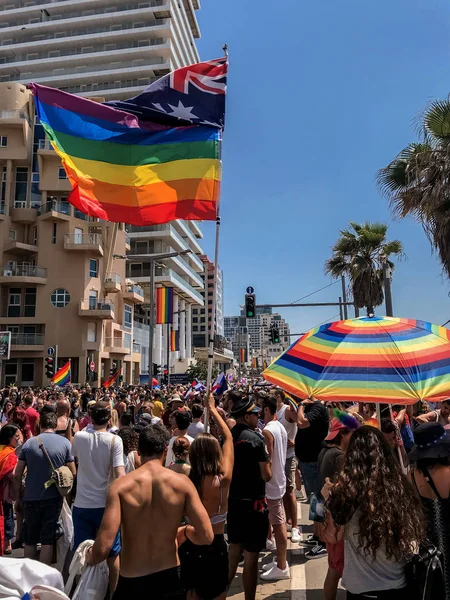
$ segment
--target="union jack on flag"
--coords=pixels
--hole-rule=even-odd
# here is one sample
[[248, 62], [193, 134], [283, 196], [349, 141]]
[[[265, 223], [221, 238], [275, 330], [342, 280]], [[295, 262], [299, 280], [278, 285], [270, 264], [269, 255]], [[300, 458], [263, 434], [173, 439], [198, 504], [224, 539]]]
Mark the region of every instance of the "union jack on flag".
[[224, 57], [181, 68], [167, 74], [151, 84], [139, 95], [124, 101], [110, 101], [105, 103], [113, 107], [136, 115], [141, 119], [176, 126], [187, 124], [205, 125], [223, 128], [225, 117], [225, 100], [227, 83], [228, 63], [228, 58]]

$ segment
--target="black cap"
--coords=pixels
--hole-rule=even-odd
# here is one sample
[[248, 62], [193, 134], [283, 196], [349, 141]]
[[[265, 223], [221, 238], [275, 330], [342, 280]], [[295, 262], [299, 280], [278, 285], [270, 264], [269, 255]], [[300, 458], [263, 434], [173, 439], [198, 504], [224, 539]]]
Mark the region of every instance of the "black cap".
[[450, 437], [449, 432], [445, 430], [441, 424], [433, 422], [431, 423], [425, 423], [417, 427], [414, 432], [415, 444], [409, 455], [409, 460], [412, 462], [423, 459], [444, 458], [450, 456]]
[[239, 417], [248, 414], [255, 413], [259, 413], [261, 410], [254, 402], [252, 397], [244, 396], [238, 400], [233, 403], [233, 408], [231, 412], [231, 417]]

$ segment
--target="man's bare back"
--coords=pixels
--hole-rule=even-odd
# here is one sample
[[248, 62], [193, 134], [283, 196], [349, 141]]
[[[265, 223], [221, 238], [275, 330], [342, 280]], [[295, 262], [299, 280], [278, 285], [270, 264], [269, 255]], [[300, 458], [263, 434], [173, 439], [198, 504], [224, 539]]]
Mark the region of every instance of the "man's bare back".
[[121, 533], [122, 537], [121, 574], [126, 577], [136, 577], [178, 566], [179, 562], [176, 542], [177, 530], [184, 516], [187, 493], [186, 478], [163, 467], [156, 461], [149, 461], [128, 476], [117, 481], [117, 492], [120, 498], [121, 512]]

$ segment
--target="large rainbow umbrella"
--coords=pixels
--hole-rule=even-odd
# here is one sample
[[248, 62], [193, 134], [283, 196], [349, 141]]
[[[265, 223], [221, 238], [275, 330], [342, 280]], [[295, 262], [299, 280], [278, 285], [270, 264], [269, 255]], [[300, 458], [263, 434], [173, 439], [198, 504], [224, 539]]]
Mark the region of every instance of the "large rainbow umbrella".
[[362, 317], [357, 319], [334, 322], [320, 326], [306, 333], [268, 367], [262, 374], [266, 380], [301, 398], [314, 398], [326, 401], [353, 401], [394, 404], [413, 404], [419, 400], [440, 401], [450, 398], [450, 330], [424, 321], [391, 317]]

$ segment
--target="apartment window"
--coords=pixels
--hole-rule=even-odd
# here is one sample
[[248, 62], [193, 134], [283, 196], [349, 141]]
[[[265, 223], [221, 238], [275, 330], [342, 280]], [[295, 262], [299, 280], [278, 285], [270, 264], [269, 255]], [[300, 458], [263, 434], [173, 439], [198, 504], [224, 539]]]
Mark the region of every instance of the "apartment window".
[[21, 381], [22, 385], [34, 385], [34, 363], [35, 363], [34, 359], [22, 359], [22, 372]]
[[95, 310], [97, 307], [98, 296], [98, 292], [95, 290], [91, 290], [89, 293], [89, 310]]
[[27, 196], [28, 171], [28, 167], [16, 167], [15, 190], [15, 201], [19, 201], [26, 202]]
[[8, 307], [7, 314], [8, 317], [20, 317], [21, 299], [21, 292], [20, 288], [10, 288], [9, 291]]
[[14, 240], [16, 240], [16, 230], [14, 230], [10, 229], [9, 232], [9, 239]]
[[205, 317], [201, 317], [200, 319], [200, 323], [204, 323], [206, 322], [206, 318]]
[[39, 173], [37, 171], [36, 173], [32, 173], [32, 183], [39, 183], [40, 179]]
[[62, 288], [58, 288], [53, 291], [50, 299], [51, 303], [54, 307], [61, 308], [65, 307], [69, 304], [70, 300], [70, 295], [68, 291]]
[[24, 317], [34, 317], [36, 310], [36, 288], [25, 288], [25, 292]]
[[90, 342], [96, 342], [96, 323], [94, 322], [90, 322], [88, 323], [87, 334], [87, 341]]
[[6, 193], [6, 167], [3, 167], [2, 173], [1, 190], [0, 201], [3, 202], [5, 201]]
[[37, 226], [34, 226], [33, 231], [33, 244], [36, 245], [37, 245], [38, 241], [38, 230]]
[[205, 332], [206, 331], [206, 327], [205, 326], [201, 326], [200, 328], [201, 332]]
[[57, 57], [60, 56], [60, 51], [58, 50], [48, 51], [48, 56], [49, 58], [53, 57]]
[[17, 383], [18, 362], [17, 359], [11, 359], [5, 362], [5, 386], [13, 385]]
[[52, 237], [51, 242], [52, 244], [56, 244], [57, 236], [57, 224], [55, 221], [52, 226]]
[[124, 327], [129, 328], [133, 327], [132, 326], [132, 306], [130, 305], [124, 304]]
[[193, 317], [192, 322], [194, 323], [198, 323], [198, 317]]
[[8, 137], [6, 136], [0, 136], [0, 147], [7, 147], [8, 143]]
[[61, 180], [67, 179], [67, 175], [65, 170], [63, 167], [59, 167], [58, 170], [58, 179]]
[[92, 277], [98, 277], [98, 260], [94, 259], [90, 259], [89, 268], [89, 276]]

